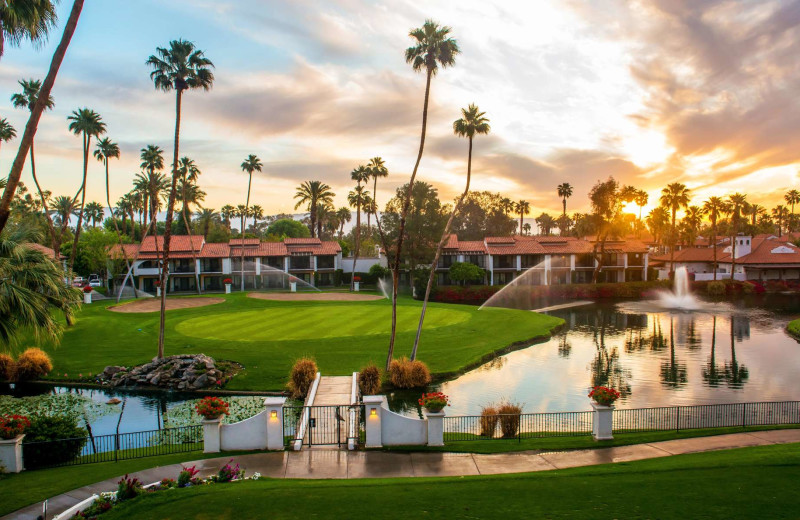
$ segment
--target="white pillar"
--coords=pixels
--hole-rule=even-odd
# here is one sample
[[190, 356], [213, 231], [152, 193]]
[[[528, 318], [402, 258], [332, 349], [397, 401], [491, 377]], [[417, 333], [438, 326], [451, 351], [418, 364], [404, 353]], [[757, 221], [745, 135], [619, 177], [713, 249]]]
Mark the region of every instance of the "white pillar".
[[649, 253], [644, 253], [644, 260], [643, 267], [644, 265], [643, 272], [643, 280], [646, 281], [648, 280], [648, 269]]
[[217, 453], [221, 451], [221, 437], [220, 433], [221, 429], [221, 418], [209, 420], [207, 419], [202, 420], [204, 440], [204, 453]]
[[255, 257], [255, 273], [256, 275], [260, 275], [261, 273], [261, 258], [259, 257]]
[[487, 255], [487, 267], [489, 272], [490, 278], [490, 280], [489, 284], [490, 286], [494, 285], [493, 268], [493, 259], [492, 255]]
[[365, 447], [369, 448], [382, 447], [381, 421], [383, 408], [383, 405], [386, 401], [386, 397], [382, 395], [376, 395], [374, 396], [365, 396], [362, 398], [365, 408], [365, 430], [366, 438]]
[[267, 416], [267, 450], [284, 450], [284, 419], [283, 409], [286, 399], [285, 397], [269, 397], [264, 399], [264, 403]]
[[90, 292], [88, 293], [84, 292], [84, 304], [91, 304], [92, 302], [92, 293]]
[[290, 257], [288, 256], [286, 257], [284, 257], [284, 271], [288, 273], [289, 272], [290, 264]]
[[22, 441], [25, 435], [20, 435], [12, 439], [0, 439], [0, 466], [4, 472], [16, 473], [20, 473], [24, 468], [22, 449]]
[[427, 420], [427, 446], [444, 446], [443, 435], [443, 420], [446, 412], [442, 411], [435, 413], [424, 411], [425, 416]]
[[596, 441], [613, 439], [612, 429], [613, 421], [613, 414], [614, 406], [605, 406], [592, 402], [591, 404], [594, 411], [593, 418], [593, 437]]
[[545, 273], [544, 281], [544, 285], [550, 285], [551, 278], [552, 264], [552, 255], [545, 255], [544, 263]]
[[521, 271], [522, 267], [521, 266], [521, 255], [516, 255], [516, 269], [518, 272]]

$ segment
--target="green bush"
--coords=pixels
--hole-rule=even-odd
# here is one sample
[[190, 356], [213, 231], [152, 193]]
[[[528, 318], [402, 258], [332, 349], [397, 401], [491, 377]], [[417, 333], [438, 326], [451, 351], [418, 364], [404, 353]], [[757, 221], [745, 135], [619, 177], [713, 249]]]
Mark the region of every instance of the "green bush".
[[39, 416], [31, 418], [31, 426], [26, 430], [23, 445], [23, 455], [26, 468], [30, 469], [38, 467], [56, 465], [70, 461], [79, 456], [86, 441], [87, 431], [77, 426], [76, 422], [72, 419], [64, 417], [54, 417]]
[[720, 281], [712, 281], [707, 284], [706, 290], [709, 295], [717, 296], [724, 295], [726, 290], [725, 287], [725, 283]]
[[463, 262], [454, 262], [450, 267], [448, 274], [449, 277], [452, 281], [457, 282], [482, 281], [485, 276], [485, 271], [481, 268], [471, 263]]
[[315, 360], [311, 358], [305, 357], [297, 360], [291, 369], [290, 380], [287, 386], [292, 398], [297, 399], [304, 399], [308, 394], [317, 374], [318, 370]]
[[800, 339], [800, 319], [795, 319], [788, 324], [787, 329], [789, 333], [796, 337]]
[[376, 280], [383, 278], [389, 275], [391, 271], [387, 268], [385, 268], [379, 264], [373, 264], [369, 270], [369, 276]]
[[381, 387], [381, 372], [379, 368], [372, 363], [362, 368], [358, 376], [358, 384], [362, 395], [376, 395]]

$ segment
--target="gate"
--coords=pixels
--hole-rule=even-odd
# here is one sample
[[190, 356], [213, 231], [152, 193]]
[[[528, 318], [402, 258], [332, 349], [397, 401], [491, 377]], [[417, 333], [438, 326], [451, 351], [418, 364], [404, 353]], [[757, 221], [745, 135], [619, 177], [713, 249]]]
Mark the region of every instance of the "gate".
[[361, 423], [362, 419], [362, 405], [354, 405], [287, 406], [283, 408], [284, 418], [284, 439], [287, 446], [297, 450], [304, 446], [323, 446], [353, 447], [359, 444], [363, 427]]

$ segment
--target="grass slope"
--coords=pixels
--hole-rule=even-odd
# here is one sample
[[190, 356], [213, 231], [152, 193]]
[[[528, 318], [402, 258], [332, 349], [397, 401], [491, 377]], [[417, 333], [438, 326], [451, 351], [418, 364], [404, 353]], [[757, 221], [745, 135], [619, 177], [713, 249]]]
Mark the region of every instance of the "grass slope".
[[789, 322], [787, 327], [787, 331], [796, 338], [800, 340], [800, 318]]
[[387, 479], [340, 481], [255, 481], [171, 491], [139, 498], [103, 516], [109, 520], [126, 518], [167, 520], [171, 519], [306, 518], [378, 518], [382, 519], [443, 518], [797, 518], [796, 483], [800, 475], [800, 445], [792, 444], [677, 456], [668, 458], [530, 474], [432, 479]]
[[[236, 390], [282, 390], [291, 364], [301, 355], [312, 355], [325, 375], [348, 374], [372, 361], [381, 367], [384, 363], [389, 335], [390, 303], [385, 300], [370, 302], [283, 302], [252, 299], [242, 294], [225, 295], [226, 302], [212, 306], [168, 311], [165, 349], [167, 355], [202, 352], [217, 359], [235, 360], [245, 365], [246, 370], [233, 379], [226, 388]], [[478, 363], [489, 354], [517, 343], [548, 335], [563, 320], [526, 311], [491, 309], [478, 311], [476, 307], [433, 303], [429, 307], [418, 357], [428, 364], [433, 373], [453, 373]], [[43, 345], [54, 360], [53, 379], [70, 379], [100, 371], [107, 365], [135, 365], [149, 361], [156, 353], [159, 313], [115, 313], [105, 309], [111, 302], [96, 302], [79, 310], [76, 324], [65, 331], [60, 345]], [[399, 324], [395, 353], [397, 357], [410, 354], [421, 304], [411, 299], [401, 299], [398, 306]]]

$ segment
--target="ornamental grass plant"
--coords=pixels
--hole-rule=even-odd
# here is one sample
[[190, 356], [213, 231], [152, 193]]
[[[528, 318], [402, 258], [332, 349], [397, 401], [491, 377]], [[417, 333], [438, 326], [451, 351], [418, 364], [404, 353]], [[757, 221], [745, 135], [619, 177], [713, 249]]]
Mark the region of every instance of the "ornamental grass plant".
[[480, 427], [481, 427], [480, 436], [489, 437], [494, 437], [499, 420], [498, 411], [494, 404], [490, 404], [481, 408]]
[[33, 347], [27, 349], [17, 358], [16, 365], [16, 373], [15, 377], [17, 381], [24, 381], [39, 378], [45, 376], [52, 370], [52, 363], [50, 358], [43, 350]]
[[428, 367], [423, 362], [416, 360], [412, 361], [405, 357], [392, 360], [389, 367], [389, 378], [392, 384], [398, 388], [418, 388], [423, 387], [431, 382], [431, 376]]
[[359, 389], [362, 395], [374, 395], [378, 393], [381, 387], [381, 370], [373, 363], [371, 363], [360, 370], [358, 377], [358, 381]]
[[292, 398], [297, 399], [305, 399], [309, 392], [318, 372], [318, 368], [314, 359], [309, 357], [302, 357], [296, 361], [291, 370], [290, 375], [290, 379], [287, 386]]
[[12, 381], [15, 379], [16, 369], [16, 364], [13, 358], [9, 354], [0, 353], [0, 381]]
[[519, 432], [522, 409], [521, 405], [508, 402], [504, 402], [497, 407], [497, 411], [499, 418], [499, 422], [502, 435], [505, 438], [515, 437]]

